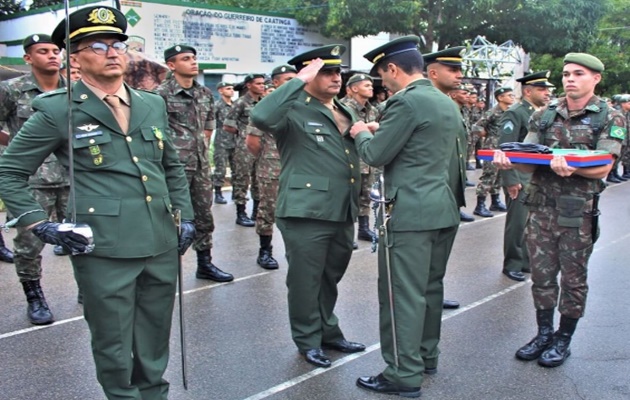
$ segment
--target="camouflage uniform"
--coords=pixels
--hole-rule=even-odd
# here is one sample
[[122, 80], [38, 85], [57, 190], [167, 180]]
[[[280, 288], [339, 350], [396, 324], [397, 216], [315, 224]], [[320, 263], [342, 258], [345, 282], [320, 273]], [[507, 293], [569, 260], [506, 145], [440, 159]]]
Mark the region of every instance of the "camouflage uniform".
[[[532, 175], [525, 202], [530, 209], [525, 235], [532, 271], [532, 291], [536, 310], [553, 310], [559, 302], [559, 311], [565, 317], [577, 319], [583, 316], [588, 288], [587, 281], [587, 264], [593, 249], [592, 219], [589, 213], [592, 209], [593, 195], [602, 191], [605, 187], [601, 179], [589, 179], [576, 175], [561, 177], [548, 168], [539, 166]], [[530, 119], [526, 143], [539, 143], [554, 148], [569, 148], [606, 150], [616, 156], [620, 154], [622, 141], [625, 136], [625, 120], [618, 111], [609, 108], [606, 123], [596, 140], [589, 122], [599, 110], [600, 98], [593, 96], [584, 109], [570, 116], [564, 96], [558, 100], [555, 118], [542, 137], [539, 128], [545, 109], [535, 112]], [[584, 202], [583, 206], [571, 215], [567, 211], [561, 216], [561, 209], [566, 198], [570, 195], [575, 207], [575, 200]], [[560, 294], [557, 279], [558, 273], [561, 273]]]
[[224, 125], [236, 128], [238, 132], [236, 140], [236, 145], [234, 153], [234, 169], [232, 172], [232, 183], [233, 189], [232, 196], [233, 200], [236, 205], [245, 205], [247, 202], [247, 191], [251, 181], [251, 192], [252, 196], [255, 201], [259, 200], [259, 188], [256, 175], [256, 159], [247, 149], [245, 141], [250, 112], [260, 99], [254, 99], [249, 92], [235, 101], [224, 122]]
[[196, 230], [196, 234], [193, 248], [197, 251], [204, 251], [212, 248], [212, 234], [214, 230], [214, 223], [212, 211], [213, 191], [208, 154], [208, 149], [205, 137], [204, 130], [215, 130], [215, 125], [212, 93], [209, 89], [194, 81], [191, 88], [185, 89], [173, 78], [165, 80], [155, 91], [166, 101], [170, 131], [174, 146], [184, 167], [190, 189], [190, 194], [193, 206]]
[[[44, 161], [34, 175], [30, 177], [28, 182], [34, 196], [50, 218], [54, 216], [57, 221], [61, 221], [65, 218], [68, 205], [69, 187], [68, 175], [64, 167], [60, 164], [55, 156], [51, 154]], [[33, 74], [29, 74], [0, 83], [0, 124], [5, 123], [11, 135], [10, 140], [14, 137], [34, 111], [31, 107], [31, 103], [34, 98], [44, 92], [39, 86]], [[27, 229], [23, 227], [17, 227], [17, 234], [14, 240], [15, 263], [17, 274], [21, 282], [40, 280], [41, 276], [41, 252], [45, 244]], [[60, 77], [59, 87], [65, 87], [65, 81]]]
[[[500, 126], [499, 122], [504, 112], [498, 105], [497, 105], [483, 115], [473, 126], [471, 130], [474, 137], [480, 137], [479, 133], [485, 130], [486, 135], [482, 143], [482, 149], [494, 149], [498, 148], [498, 143], [500, 136]], [[477, 197], [485, 197], [489, 192], [492, 196], [500, 194], [501, 182], [497, 167], [491, 163], [489, 162], [483, 164], [483, 168], [476, 191]]]
[[[369, 193], [374, 182], [375, 174], [379, 172], [371, 167], [362, 160], [360, 161], [361, 175], [361, 191], [359, 199], [359, 216], [369, 216], [371, 212]], [[357, 116], [361, 120], [367, 123], [377, 121], [380, 116], [380, 112], [373, 105], [368, 102], [363, 106], [354, 99], [346, 96], [340, 101], [349, 107]]]
[[273, 226], [275, 222], [275, 213], [278, 190], [279, 178], [281, 167], [280, 157], [275, 140], [271, 133], [262, 131], [249, 124], [247, 134], [260, 137], [260, 152], [256, 164], [256, 175], [259, 188], [259, 202], [258, 211], [256, 215], [256, 233], [260, 236], [272, 236], [273, 232]]
[[[628, 147], [630, 140], [627, 135], [623, 144], [623, 148], [622, 152], [621, 161], [623, 168], [624, 175], [630, 173], [630, 150]], [[625, 114], [626, 120], [626, 126], [630, 128], [630, 112], [621, 112]]]
[[472, 110], [465, 106], [461, 106], [460, 110], [461, 110], [462, 115], [466, 128], [467, 140], [466, 163], [469, 164], [470, 160], [474, 158], [475, 143], [474, 136], [471, 130], [472, 124]]
[[214, 141], [214, 149], [213, 158], [215, 167], [212, 178], [214, 187], [223, 187], [225, 183], [226, 168], [228, 163], [232, 172], [234, 171], [234, 155], [236, 144], [236, 135], [223, 130], [223, 124], [233, 105], [227, 103], [221, 98], [216, 101], [214, 105], [216, 124], [217, 128], [215, 132]]

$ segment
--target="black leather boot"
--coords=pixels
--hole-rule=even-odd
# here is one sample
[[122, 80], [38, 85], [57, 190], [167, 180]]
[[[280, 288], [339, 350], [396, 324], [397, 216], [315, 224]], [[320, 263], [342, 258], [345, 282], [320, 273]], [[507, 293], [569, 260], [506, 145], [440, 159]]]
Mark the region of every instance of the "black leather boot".
[[273, 248], [271, 244], [272, 236], [264, 236], [260, 235], [260, 245], [259, 254], [257, 260], [257, 264], [263, 268], [271, 270], [278, 269], [279, 265], [277, 261], [273, 258], [272, 253]]
[[227, 200], [222, 196], [222, 187], [220, 186], [214, 186], [214, 190], [215, 194], [214, 199], [214, 203], [219, 204], [227, 204]]
[[629, 178], [623, 176], [619, 174], [619, 172], [615, 170], [613, 173], [614, 177], [623, 182], [627, 181]]
[[236, 223], [237, 224], [246, 227], [251, 227], [255, 226], [255, 222], [250, 219], [247, 215], [245, 211], [245, 205], [236, 205], [237, 214]]
[[250, 219], [255, 223], [257, 216], [259, 205], [259, 200], [253, 200], [253, 206], [252, 213]]
[[358, 233], [357, 237], [359, 240], [370, 241], [370, 242], [374, 241], [378, 242], [378, 237], [369, 227], [369, 216], [358, 216]]
[[483, 167], [482, 161], [478, 158], [476, 158], [476, 169], [482, 169]]
[[612, 172], [610, 172], [607, 177], [606, 182], [613, 183], [619, 183], [622, 181], [618, 179], [617, 179]]
[[571, 318], [561, 315], [559, 330], [553, 334], [553, 342], [549, 348], [543, 352], [538, 361], [539, 365], [550, 368], [559, 366], [563, 364], [565, 360], [571, 355], [570, 345], [571, 339], [577, 325], [578, 319]]
[[624, 173], [623, 173], [622, 177], [626, 178], [630, 178], [630, 165], [623, 165], [623, 169]]
[[211, 262], [211, 258], [210, 249], [197, 252], [197, 264], [196, 279], [207, 279], [212, 280], [218, 282], [229, 282], [234, 279], [233, 275], [232, 275], [221, 270], [217, 267]]
[[14, 256], [13, 252], [6, 247], [2, 233], [0, 231], [0, 261], [6, 262], [9, 263], [14, 263]]
[[27, 315], [31, 323], [35, 325], [47, 325], [54, 322], [54, 318], [47, 303], [40, 285], [40, 280], [35, 280], [31, 281], [22, 282], [24, 292], [26, 296], [28, 304], [27, 311]]
[[483, 217], [491, 217], [495, 216], [486, 208], [485, 202], [486, 198], [485, 196], [478, 196], [477, 199], [477, 203], [476, 207], [473, 212], [473, 214]]
[[549, 348], [553, 341], [554, 330], [553, 325], [553, 318], [555, 310], [551, 308], [551, 310], [536, 310], [536, 316], [538, 327], [538, 334], [528, 343], [517, 351], [515, 355], [518, 359], [529, 361], [539, 358], [543, 352]]
[[507, 208], [505, 204], [500, 200], [500, 195], [498, 194], [494, 194], [492, 195], [491, 196], [491, 200], [490, 211], [495, 211], [506, 212]]

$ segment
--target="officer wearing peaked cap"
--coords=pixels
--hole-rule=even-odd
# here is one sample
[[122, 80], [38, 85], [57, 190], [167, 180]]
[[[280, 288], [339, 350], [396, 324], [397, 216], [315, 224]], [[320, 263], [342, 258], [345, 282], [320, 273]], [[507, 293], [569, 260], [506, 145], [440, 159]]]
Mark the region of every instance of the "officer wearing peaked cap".
[[[525, 172], [514, 170], [499, 170], [506, 200], [507, 212], [505, 223], [502, 273], [507, 277], [515, 281], [525, 281], [525, 273], [530, 272], [529, 259], [524, 241], [524, 233], [528, 212], [527, 208], [523, 202], [525, 194], [523, 190], [529, 183], [531, 175]], [[539, 71], [516, 79], [522, 86], [521, 90], [522, 98], [521, 102], [512, 106], [504, 113], [499, 122], [499, 144], [510, 142], [522, 142], [527, 134], [528, 130], [528, 121], [534, 111], [544, 106], [549, 102], [550, 90], [554, 85], [549, 82], [550, 71]]]
[[[73, 85], [71, 103], [67, 105], [65, 89], [40, 96], [31, 103], [35, 113], [17, 134], [0, 161], [0, 195], [19, 226], [30, 228], [42, 241], [63, 245], [74, 254], [71, 258], [76, 279], [83, 294], [84, 312], [92, 337], [91, 342], [98, 380], [108, 399], [167, 399], [169, 384], [162, 378], [168, 362], [170, 330], [177, 278], [178, 258], [192, 242], [194, 235], [193, 213], [185, 174], [168, 132], [165, 103], [157, 94], [131, 89], [124, 82], [127, 22], [120, 11], [106, 6], [89, 6], [69, 14], [71, 58], [82, 66], [82, 79]], [[76, 201], [76, 222], [86, 224], [92, 228], [95, 246], [90, 254], [84, 237], [58, 229], [58, 224], [52, 223], [28, 192], [27, 181], [48, 154], [54, 153], [64, 167], [69, 168], [68, 141], [73, 148]], [[53, 32], [52, 41], [61, 46], [66, 35], [64, 19]], [[176, 209], [181, 210], [182, 224], [180, 237], [171, 213]], [[68, 133], [68, 107], [73, 113]]]
[[276, 223], [283, 236], [288, 264], [287, 278], [289, 313], [292, 337], [299, 351], [308, 362], [319, 367], [329, 367], [332, 361], [322, 350], [329, 349], [349, 353], [363, 351], [365, 346], [345, 339], [334, 311], [338, 293], [337, 285], [344, 275], [351, 257], [354, 225], [358, 212], [358, 199], [360, 188], [359, 158], [348, 130], [355, 118], [350, 110], [336, 99], [342, 84], [341, 71], [344, 46], [334, 44], [314, 49], [293, 58], [288, 62], [299, 71], [295, 78], [284, 84], [262, 100], [251, 112], [251, 122], [259, 129], [273, 133], [281, 158], [278, 201], [275, 213]]
[[443, 298], [443, 279], [459, 221], [457, 202], [449, 186], [449, 166], [455, 150], [457, 132], [461, 127], [461, 119], [456, 104], [423, 77], [423, 59], [417, 47], [419, 37], [407, 36], [392, 41], [363, 56], [375, 64], [372, 70], [380, 75], [384, 85], [396, 93], [390, 98], [377, 130], [372, 134], [370, 126], [363, 122], [355, 122], [350, 132], [355, 139], [355, 146], [363, 160], [373, 166], [383, 166], [384, 185], [383, 196], [392, 201], [385, 211], [389, 215], [379, 215], [381, 230], [379, 253], [378, 265], [379, 273], [380, 333], [382, 354], [387, 366], [380, 375], [359, 377], [356, 384], [361, 388], [381, 393], [400, 395], [406, 397], [419, 397], [424, 372], [433, 373], [437, 370]]

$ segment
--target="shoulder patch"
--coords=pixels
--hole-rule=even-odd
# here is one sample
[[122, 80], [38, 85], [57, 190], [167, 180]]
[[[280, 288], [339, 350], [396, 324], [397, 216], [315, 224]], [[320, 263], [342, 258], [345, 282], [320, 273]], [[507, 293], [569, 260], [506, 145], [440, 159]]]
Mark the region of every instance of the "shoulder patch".
[[618, 126], [611, 126], [610, 131], [610, 137], [614, 138], [621, 139], [623, 140], [626, 136], [626, 132], [627, 132], [625, 128]]
[[512, 121], [506, 121], [503, 125], [502, 130], [503, 130], [505, 134], [510, 134], [512, 133], [514, 129], [514, 125]]
[[50, 91], [41, 94], [37, 97], [44, 98], [61, 94], [65, 94], [67, 93], [67, 89], [65, 88], [61, 88]]

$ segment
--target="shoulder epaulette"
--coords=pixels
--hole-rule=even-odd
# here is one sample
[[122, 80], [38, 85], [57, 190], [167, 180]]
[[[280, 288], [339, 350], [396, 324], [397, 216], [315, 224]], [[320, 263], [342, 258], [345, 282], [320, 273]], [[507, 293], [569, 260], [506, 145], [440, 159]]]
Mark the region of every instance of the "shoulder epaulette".
[[43, 98], [54, 96], [67, 93], [67, 88], [60, 88], [40, 94], [38, 97]]

